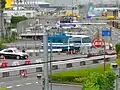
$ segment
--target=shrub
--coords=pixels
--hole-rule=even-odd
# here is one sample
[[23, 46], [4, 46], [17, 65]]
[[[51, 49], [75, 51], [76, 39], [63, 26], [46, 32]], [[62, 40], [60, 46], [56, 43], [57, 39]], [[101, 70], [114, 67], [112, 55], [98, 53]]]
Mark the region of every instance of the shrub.
[[116, 78], [116, 74], [112, 71], [108, 71], [104, 73], [100, 73], [94, 72], [90, 73], [87, 77], [85, 83], [83, 87], [83, 90], [91, 90], [93, 88], [95, 90], [114, 90], [114, 82]]
[[[90, 74], [88, 73], [95, 72], [104, 73], [104, 69], [103, 65], [99, 65], [101, 66], [98, 66], [94, 68], [85, 68], [77, 70], [66, 71], [57, 73], [53, 73], [51, 76], [52, 81], [57, 82], [58, 82], [62, 83], [67, 82], [82, 83], [83, 84], [86, 79], [86, 77]], [[106, 65], [107, 70], [111, 70], [110, 67], [109, 63], [108, 65]]]

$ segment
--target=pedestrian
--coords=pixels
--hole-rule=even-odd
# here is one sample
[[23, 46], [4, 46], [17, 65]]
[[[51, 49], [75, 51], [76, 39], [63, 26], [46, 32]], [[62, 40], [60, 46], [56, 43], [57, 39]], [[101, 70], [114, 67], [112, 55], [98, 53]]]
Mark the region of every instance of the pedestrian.
[[25, 48], [23, 46], [22, 52], [26, 53], [25, 52]]

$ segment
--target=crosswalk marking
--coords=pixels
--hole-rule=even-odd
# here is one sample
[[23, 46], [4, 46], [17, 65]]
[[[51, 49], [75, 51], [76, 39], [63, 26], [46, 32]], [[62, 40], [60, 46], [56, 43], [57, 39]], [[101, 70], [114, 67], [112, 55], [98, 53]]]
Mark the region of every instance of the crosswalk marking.
[[[33, 83], [25, 83], [25, 85], [35, 84], [34, 83], [39, 84], [38, 83], [38, 82], [35, 82]], [[25, 86], [21, 84], [20, 84], [14, 86], [18, 87], [23, 86]], [[5, 88], [11, 89], [9, 88], [13, 88], [13, 86], [9, 86]]]
[[9, 87], [5, 87], [8, 88], [12, 88], [12, 86], [7, 86]]
[[26, 85], [29, 85], [33, 83], [31, 83], [26, 83]]
[[19, 84], [20, 85], [15, 85], [18, 87], [23, 86]]

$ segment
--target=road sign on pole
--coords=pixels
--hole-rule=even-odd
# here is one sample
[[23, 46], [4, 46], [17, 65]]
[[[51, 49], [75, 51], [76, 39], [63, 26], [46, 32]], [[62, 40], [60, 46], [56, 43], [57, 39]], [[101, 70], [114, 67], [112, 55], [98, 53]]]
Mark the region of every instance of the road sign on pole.
[[103, 30], [102, 32], [102, 36], [111, 36], [111, 31], [109, 30]]
[[99, 48], [103, 45], [103, 43], [102, 39], [98, 38], [96, 38], [95, 40], [94, 38], [92, 45], [94, 46], [92, 47]]

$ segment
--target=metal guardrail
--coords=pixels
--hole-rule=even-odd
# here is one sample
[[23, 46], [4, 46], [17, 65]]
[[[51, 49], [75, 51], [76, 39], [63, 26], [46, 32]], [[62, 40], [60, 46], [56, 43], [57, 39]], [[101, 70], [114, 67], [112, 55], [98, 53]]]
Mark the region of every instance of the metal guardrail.
[[[75, 64], [83, 63], [83, 65], [91, 64], [92, 65], [94, 63], [100, 63], [98, 62], [104, 59], [104, 57], [103, 56], [99, 56], [95, 57], [87, 58], [75, 59], [67, 61], [66, 60], [58, 61], [52, 61], [53, 68], [54, 66], [59, 67], [59, 69], [64, 67], [60, 65], [62, 65], [66, 66], [67, 64], [71, 64], [73, 66], [72, 64]], [[2, 68], [0, 69], [0, 73], [9, 72], [16, 71], [14, 72], [21, 70], [26, 70], [36, 68], [34, 69], [41, 67], [42, 68], [43, 67], [43, 63], [50, 63], [50, 61], [47, 62], [35, 63], [31, 65], [28, 65], [16, 67], [12, 67]], [[116, 55], [106, 55], [106, 59], [116, 58]], [[78, 65], [74, 65], [76, 66]]]

